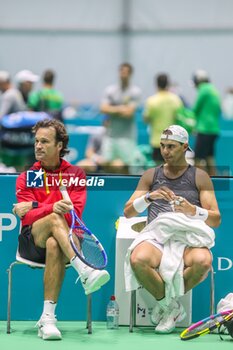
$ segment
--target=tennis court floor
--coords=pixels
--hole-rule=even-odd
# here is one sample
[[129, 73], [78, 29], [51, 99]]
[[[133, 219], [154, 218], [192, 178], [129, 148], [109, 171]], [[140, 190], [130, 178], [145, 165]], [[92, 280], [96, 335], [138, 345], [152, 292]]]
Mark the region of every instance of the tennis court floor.
[[181, 329], [177, 329], [177, 331], [169, 335], [158, 335], [153, 332], [153, 328], [145, 327], [136, 327], [134, 333], [129, 333], [128, 327], [121, 327], [117, 330], [107, 330], [105, 322], [93, 322], [93, 334], [88, 335], [84, 322], [58, 322], [59, 329], [62, 330], [63, 340], [59, 341], [44, 341], [37, 337], [37, 329], [34, 327], [35, 321], [12, 321], [12, 334], [6, 334], [6, 322], [0, 321], [0, 345], [2, 350], [39, 350], [43, 349], [57, 350], [61, 349], [68, 350], [79, 349], [86, 350], [125, 350], [165, 350], [169, 349], [176, 350], [180, 350], [184, 349], [191, 350], [219, 350], [232, 349], [233, 341], [229, 336], [223, 336], [225, 340], [222, 342], [217, 334], [206, 335], [189, 341], [180, 341], [179, 336]]

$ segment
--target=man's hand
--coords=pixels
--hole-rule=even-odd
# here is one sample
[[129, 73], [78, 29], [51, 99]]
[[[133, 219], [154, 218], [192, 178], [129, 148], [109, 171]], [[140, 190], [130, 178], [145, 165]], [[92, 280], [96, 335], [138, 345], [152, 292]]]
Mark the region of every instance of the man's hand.
[[152, 192], [150, 192], [150, 198], [153, 200], [159, 199], [163, 199], [169, 202], [170, 201], [174, 200], [175, 196], [174, 192], [167, 187], [165, 186], [163, 186], [158, 189]]
[[178, 212], [182, 213], [186, 215], [189, 215], [194, 216], [196, 213], [196, 206], [192, 204], [184, 198], [182, 197], [175, 197], [171, 204], [173, 208], [174, 212]]
[[65, 200], [63, 199], [59, 201], [55, 203], [54, 202], [53, 208], [53, 212], [59, 214], [63, 215], [64, 214], [68, 213], [72, 208], [73, 210], [73, 206], [72, 204], [69, 200]]
[[20, 216], [18, 217], [20, 218], [24, 217], [24, 216], [28, 211], [32, 209], [32, 201], [28, 202], [23, 202], [17, 203], [15, 204], [14, 202], [12, 212], [16, 215]]

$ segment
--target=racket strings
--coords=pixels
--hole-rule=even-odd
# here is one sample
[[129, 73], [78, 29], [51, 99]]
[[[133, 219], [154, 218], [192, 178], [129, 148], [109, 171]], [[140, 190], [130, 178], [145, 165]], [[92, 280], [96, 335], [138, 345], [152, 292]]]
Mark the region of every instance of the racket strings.
[[105, 264], [105, 260], [103, 252], [100, 244], [97, 244], [96, 240], [91, 236], [85, 232], [84, 234], [84, 238], [81, 244], [82, 253], [83, 253], [85, 259], [89, 261], [93, 266], [104, 266]]
[[226, 322], [226, 317], [229, 315], [217, 315], [214, 317], [209, 319], [204, 322], [200, 323], [200, 324], [195, 326], [195, 325], [192, 326], [183, 333], [183, 337], [186, 338], [192, 337], [196, 335], [196, 336], [200, 335], [204, 335], [209, 333], [215, 329], [219, 327], [224, 323]]
[[193, 329], [193, 333], [200, 332], [200, 331], [204, 331], [206, 329], [207, 331], [211, 331], [211, 330], [216, 328], [216, 326], [220, 325], [224, 320], [224, 318], [220, 315], [216, 317], [215, 317], [212, 319], [210, 319], [204, 323]]
[[79, 253], [80, 257], [81, 258], [94, 268], [98, 267], [100, 269], [105, 267], [106, 265], [106, 256], [103, 249], [102, 245], [96, 240], [94, 236], [87, 233], [83, 228], [79, 226], [75, 226], [72, 230], [71, 235], [71, 243], [73, 248], [76, 253]]

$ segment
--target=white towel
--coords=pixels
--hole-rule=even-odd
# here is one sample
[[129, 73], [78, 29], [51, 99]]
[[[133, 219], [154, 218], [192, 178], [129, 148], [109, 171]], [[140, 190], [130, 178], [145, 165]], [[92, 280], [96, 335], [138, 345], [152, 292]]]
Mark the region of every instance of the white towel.
[[186, 246], [195, 247], [205, 247], [210, 248], [214, 246], [215, 232], [207, 225], [203, 221], [191, 218], [181, 213], [175, 213], [170, 212], [161, 214], [144, 228], [128, 249], [125, 261], [124, 271], [125, 275], [125, 281], [126, 291], [134, 290], [138, 288], [139, 284], [134, 274], [130, 264], [130, 256], [134, 248], [140, 243], [147, 240], [154, 239], [164, 245], [164, 251], [159, 268], [159, 272], [165, 283], [165, 298], [167, 306], [172, 298], [184, 295], [184, 290], [183, 271], [184, 267], [183, 256], [184, 250]]

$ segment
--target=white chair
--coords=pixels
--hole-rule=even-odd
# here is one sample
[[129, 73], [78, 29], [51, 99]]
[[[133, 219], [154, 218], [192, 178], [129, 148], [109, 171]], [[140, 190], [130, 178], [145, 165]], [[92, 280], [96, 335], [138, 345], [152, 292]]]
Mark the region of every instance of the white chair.
[[[39, 263], [34, 262], [21, 257], [18, 251], [18, 249], [16, 255], [16, 260], [10, 264], [9, 268], [7, 269], [8, 275], [8, 295], [7, 316], [7, 333], [10, 334], [11, 332], [11, 311], [12, 291], [12, 271], [14, 266], [18, 265], [27, 266], [31, 268], [35, 268], [42, 269], [45, 267], [45, 264]], [[92, 316], [91, 318], [92, 312], [92, 300], [91, 295], [90, 293], [87, 297], [87, 322], [86, 327], [88, 330], [88, 334], [92, 334]], [[67, 263], [66, 268], [68, 268], [72, 265], [68, 264]]]

